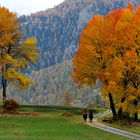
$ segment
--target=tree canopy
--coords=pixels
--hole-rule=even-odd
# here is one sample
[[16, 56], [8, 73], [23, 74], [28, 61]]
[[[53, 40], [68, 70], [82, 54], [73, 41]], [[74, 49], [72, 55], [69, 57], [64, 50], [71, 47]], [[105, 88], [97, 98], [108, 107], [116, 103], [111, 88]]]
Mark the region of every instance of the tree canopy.
[[17, 87], [24, 88], [26, 87], [33, 82], [33, 81], [23, 74], [21, 74], [21, 70], [25, 69], [29, 64], [34, 64], [36, 59], [40, 56], [39, 55], [37, 51], [37, 46], [36, 48], [37, 41], [33, 38], [27, 38], [26, 40], [22, 39], [24, 38], [22, 28], [21, 30], [21, 26], [18, 21], [17, 18], [16, 14], [3, 7], [0, 7], [0, 70], [2, 78], [3, 96], [3, 101], [5, 104], [6, 97], [6, 93], [7, 85], [9, 82], [13, 82], [13, 85]]
[[137, 120], [137, 114], [140, 110], [139, 102], [140, 100], [140, 57], [140, 6], [138, 6], [134, 12], [133, 5], [129, 5], [127, 8], [119, 9], [113, 11], [104, 16], [97, 15], [93, 17], [93, 19], [89, 22], [87, 26], [83, 31], [81, 37], [79, 41], [79, 48], [77, 54], [73, 60], [73, 64], [74, 70], [72, 76], [77, 84], [81, 87], [83, 84], [87, 84], [93, 86], [96, 80], [99, 79], [102, 83], [102, 96], [108, 96], [110, 101], [110, 105], [114, 116], [116, 116], [116, 112], [115, 107], [119, 108], [118, 114], [122, 114], [122, 110], [129, 113], [135, 113], [135, 117]]

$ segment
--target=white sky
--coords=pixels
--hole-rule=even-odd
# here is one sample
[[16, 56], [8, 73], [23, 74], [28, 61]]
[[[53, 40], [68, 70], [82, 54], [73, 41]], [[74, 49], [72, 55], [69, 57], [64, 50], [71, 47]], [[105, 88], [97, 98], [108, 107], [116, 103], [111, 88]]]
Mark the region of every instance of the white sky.
[[15, 12], [19, 15], [24, 15], [22, 14], [28, 15], [35, 12], [48, 9], [49, 8], [51, 8], [55, 6], [64, 1], [65, 0], [0, 0], [0, 5], [5, 7], [9, 9], [11, 11]]

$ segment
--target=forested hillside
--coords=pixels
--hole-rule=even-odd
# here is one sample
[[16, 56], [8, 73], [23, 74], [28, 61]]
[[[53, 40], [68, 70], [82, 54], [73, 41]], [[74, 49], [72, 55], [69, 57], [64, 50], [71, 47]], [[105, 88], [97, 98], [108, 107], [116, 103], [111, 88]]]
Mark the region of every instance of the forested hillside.
[[[95, 100], [97, 95], [97, 90], [99, 93], [99, 89], [100, 85], [99, 83], [92, 88], [87, 87], [89, 86], [84, 86], [83, 88], [79, 89], [77, 88], [72, 79], [70, 75], [72, 69], [70, 60], [69, 62], [68, 60], [67, 62], [59, 64], [54, 65], [56, 66], [51, 66], [51, 67], [47, 69], [43, 69], [38, 71], [33, 71], [31, 77], [33, 77], [35, 82], [34, 85], [31, 86], [29, 90], [22, 92], [17, 90], [16, 92], [13, 92], [13, 90], [10, 90], [12, 88], [9, 88], [10, 94], [8, 95], [11, 96], [15, 96], [16, 100], [20, 101], [21, 102], [35, 104], [42, 104], [69, 105], [77, 104], [80, 105], [84, 105], [89, 104], [87, 103]], [[30, 90], [30, 94], [29, 92]]]
[[[31, 16], [20, 16], [19, 20], [23, 26], [26, 37], [30, 37], [34, 36], [38, 41], [38, 49], [40, 53], [40, 57], [38, 60], [36, 65], [28, 68], [27, 73], [31, 73], [31, 76], [35, 81], [34, 85], [28, 90], [23, 92], [18, 93], [18, 91], [14, 92], [12, 90], [8, 90], [14, 94], [9, 94], [10, 99], [11, 96], [23, 103], [42, 104], [79, 104], [79, 99], [81, 104], [86, 104], [91, 96], [97, 96], [93, 93], [99, 92], [99, 84], [91, 89], [85, 86], [83, 89], [77, 89], [70, 76], [70, 73], [72, 69], [71, 64], [71, 60], [75, 54], [77, 50], [78, 46], [78, 40], [80, 36], [82, 29], [86, 26], [88, 22], [93, 16], [98, 14], [105, 15], [110, 11], [114, 9], [125, 7], [130, 3], [136, 5], [140, 4], [140, 0], [79, 0], [65, 0], [63, 3], [51, 9], [45, 11], [41, 11], [30, 15]], [[69, 95], [71, 101], [69, 103], [64, 101]], [[93, 92], [93, 88], [95, 89]]]
[[138, 1], [132, 0], [64, 0], [66, 1], [52, 9], [50, 9], [33, 14], [30, 16], [21, 16], [20, 21], [26, 33], [26, 36], [31, 37], [33, 36], [37, 38], [39, 51], [41, 55], [40, 60], [39, 58], [37, 65], [33, 68], [36, 70], [48, 67], [49, 66], [59, 63], [72, 58], [75, 53], [77, 49], [78, 45], [77, 43], [81, 33], [82, 29], [86, 26], [88, 22], [94, 15], [99, 14], [104, 15], [110, 11], [117, 8], [126, 7], [128, 3], [138, 3]]

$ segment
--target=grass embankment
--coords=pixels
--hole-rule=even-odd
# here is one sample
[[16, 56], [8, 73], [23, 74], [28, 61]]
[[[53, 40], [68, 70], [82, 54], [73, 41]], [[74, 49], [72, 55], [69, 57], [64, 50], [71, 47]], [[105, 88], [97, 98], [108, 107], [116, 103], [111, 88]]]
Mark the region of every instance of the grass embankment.
[[[22, 106], [20, 110], [23, 112], [38, 112], [35, 114], [27, 116], [13, 115], [4, 115], [0, 116], [0, 140], [123, 140], [127, 140], [127, 138], [126, 138], [106, 132], [103, 131], [98, 129], [87, 126], [84, 124], [81, 115], [81, 109], [79, 108], [59, 107], [36, 106]], [[75, 115], [72, 117], [64, 117], [61, 115], [65, 112], [69, 112]]]
[[[121, 129], [122, 130], [124, 130], [135, 133], [140, 134], [140, 122], [132, 122], [132, 121], [127, 123], [127, 121], [125, 120], [115, 121], [109, 122], [111, 123], [107, 122], [103, 122], [101, 121], [105, 118], [112, 118], [112, 114], [108, 114], [108, 115], [104, 117], [99, 119], [99, 121], [109, 126]], [[139, 121], [140, 119], [140, 113], [139, 115]]]

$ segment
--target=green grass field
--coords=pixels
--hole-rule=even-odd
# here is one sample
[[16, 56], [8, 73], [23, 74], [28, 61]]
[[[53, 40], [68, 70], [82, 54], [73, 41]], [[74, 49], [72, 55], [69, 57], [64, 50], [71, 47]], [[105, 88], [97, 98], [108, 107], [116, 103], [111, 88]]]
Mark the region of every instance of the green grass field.
[[[23, 106], [20, 110], [23, 112], [29, 111], [32, 112], [38, 112], [32, 116], [7, 115], [0, 116], [0, 140], [125, 140], [123, 139], [128, 140], [128, 139], [123, 137], [106, 132], [103, 131], [98, 129], [87, 126], [84, 124], [82, 118], [80, 114], [82, 109], [78, 108], [58, 107], [35, 106]], [[63, 117], [61, 114], [65, 112], [69, 112], [73, 114], [75, 115], [72, 117]], [[103, 111], [101, 108], [98, 112]]]

